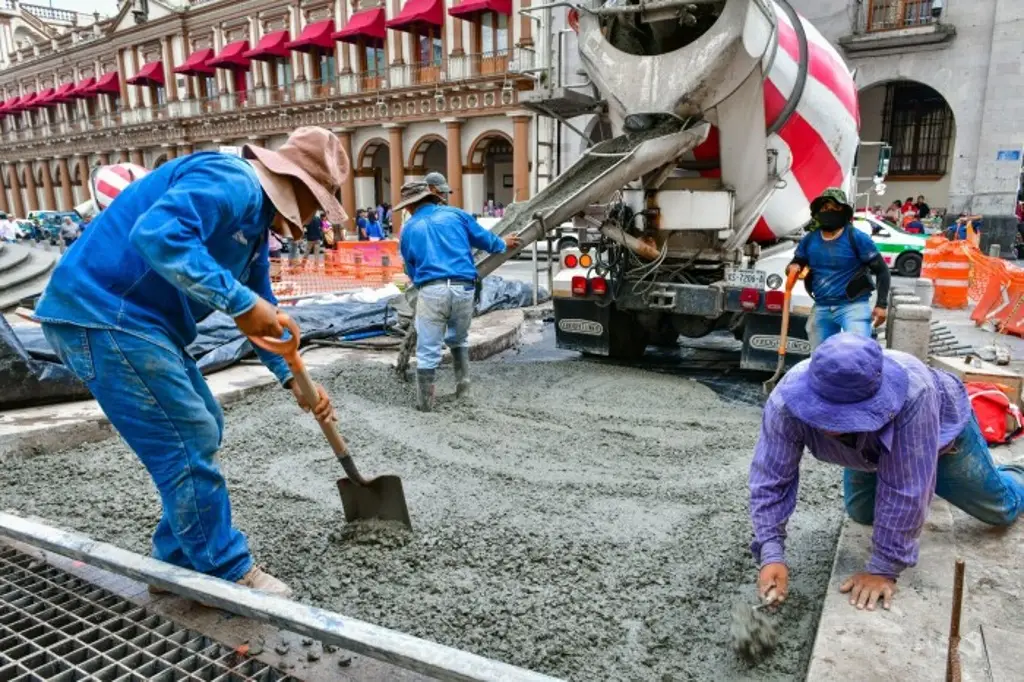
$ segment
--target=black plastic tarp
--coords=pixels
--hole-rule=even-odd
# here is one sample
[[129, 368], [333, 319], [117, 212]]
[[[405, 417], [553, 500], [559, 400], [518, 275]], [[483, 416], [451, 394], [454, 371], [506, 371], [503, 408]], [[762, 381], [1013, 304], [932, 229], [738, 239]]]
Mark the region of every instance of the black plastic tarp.
[[[90, 394], [71, 372], [61, 365], [38, 325], [22, 326], [13, 329], [4, 321], [0, 338], [0, 383], [5, 389], [0, 395], [0, 410], [87, 398]], [[388, 300], [373, 303], [351, 302], [313, 303], [285, 308], [301, 329], [304, 342], [324, 339], [351, 340], [383, 335], [398, 319]], [[197, 337], [187, 350], [204, 374], [216, 372], [255, 355], [251, 345], [242, 335], [230, 317], [221, 313], [214, 313], [199, 323]], [[532, 305], [532, 285], [492, 275], [484, 280], [476, 314]], [[537, 300], [546, 301], [549, 294], [541, 289]]]

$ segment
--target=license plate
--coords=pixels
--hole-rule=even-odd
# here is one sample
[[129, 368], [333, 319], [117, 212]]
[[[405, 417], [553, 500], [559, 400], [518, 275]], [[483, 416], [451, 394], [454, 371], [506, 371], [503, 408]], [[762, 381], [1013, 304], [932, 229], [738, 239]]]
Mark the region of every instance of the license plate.
[[725, 273], [725, 282], [728, 287], [743, 288], [752, 288], [764, 290], [766, 286], [767, 273], [759, 270], [741, 269], [727, 269]]

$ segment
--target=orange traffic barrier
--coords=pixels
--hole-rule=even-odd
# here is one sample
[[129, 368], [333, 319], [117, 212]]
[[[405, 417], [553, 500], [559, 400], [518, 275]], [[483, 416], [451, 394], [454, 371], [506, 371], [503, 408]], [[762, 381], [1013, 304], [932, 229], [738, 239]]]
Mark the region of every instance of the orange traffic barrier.
[[405, 282], [404, 267], [399, 254], [397, 241], [385, 240], [377, 242], [340, 242], [316, 255], [302, 255], [271, 260], [271, 276], [273, 293], [280, 299], [294, 298], [339, 292], [369, 287], [379, 287], [394, 283], [399, 284]]
[[937, 266], [941, 259], [940, 252], [940, 248], [945, 244], [949, 243], [948, 239], [941, 235], [934, 235], [926, 240], [923, 258], [921, 277], [930, 279], [934, 282], [938, 277]]
[[969, 302], [969, 293], [971, 270], [971, 262], [966, 249], [959, 243], [948, 243], [938, 247], [939, 261], [934, 267], [934, 288], [935, 292], [933, 302], [936, 306], [952, 309], [958, 309], [967, 307]]

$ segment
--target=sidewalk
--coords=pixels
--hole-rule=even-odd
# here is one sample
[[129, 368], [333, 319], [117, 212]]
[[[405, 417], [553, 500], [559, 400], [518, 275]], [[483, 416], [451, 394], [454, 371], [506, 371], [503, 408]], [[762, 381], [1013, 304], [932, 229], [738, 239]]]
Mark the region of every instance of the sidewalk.
[[[80, 401], [0, 412], [0, 455], [10, 452], [64, 448], [109, 437], [112, 433], [109, 423], [95, 401]], [[524, 309], [515, 309], [492, 312], [474, 319], [470, 332], [470, 357], [476, 362], [516, 346], [524, 326]], [[234, 366], [208, 376], [207, 381], [221, 405], [228, 405], [255, 391], [274, 384], [275, 378], [258, 361]], [[313, 373], [340, 360], [395, 364], [397, 352], [324, 348], [314, 348], [301, 354], [307, 366]]]

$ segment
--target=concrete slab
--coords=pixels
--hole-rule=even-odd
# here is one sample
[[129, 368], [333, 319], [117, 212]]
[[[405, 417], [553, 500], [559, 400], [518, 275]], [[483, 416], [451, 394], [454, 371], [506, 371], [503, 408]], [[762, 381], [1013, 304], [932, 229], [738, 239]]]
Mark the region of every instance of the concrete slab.
[[[38, 452], [71, 447], [109, 437], [112, 431], [96, 401], [81, 401], [0, 412], [0, 455], [10, 452]], [[474, 319], [469, 338], [471, 360], [478, 361], [509, 349], [518, 344], [524, 324], [524, 312], [517, 309], [492, 312]], [[259, 363], [254, 361], [235, 366], [207, 377], [211, 390], [222, 405], [229, 405], [250, 393], [275, 383], [275, 378]], [[331, 348], [313, 348], [302, 353], [306, 364], [314, 373], [340, 361], [361, 361], [394, 364], [397, 352]]]
[[[1008, 529], [993, 528], [977, 521], [943, 501], [935, 499], [923, 533], [918, 565], [902, 574], [891, 611], [857, 611], [838, 590], [843, 580], [863, 567], [871, 548], [871, 529], [847, 520], [843, 529], [807, 675], [808, 681], [859, 680], [913, 682], [943, 679], [951, 614], [954, 561], [961, 557], [966, 563], [960, 649], [965, 682], [998, 682], [1002, 679], [1024, 680], [1024, 666], [1019, 665], [1019, 639], [1016, 640], [1012, 676], [1001, 678], [990, 676], [989, 654], [984, 643], [993, 624], [1016, 632], [1024, 629], [1024, 521]], [[1024, 442], [992, 450], [996, 462], [1020, 461], [1024, 455]]]

